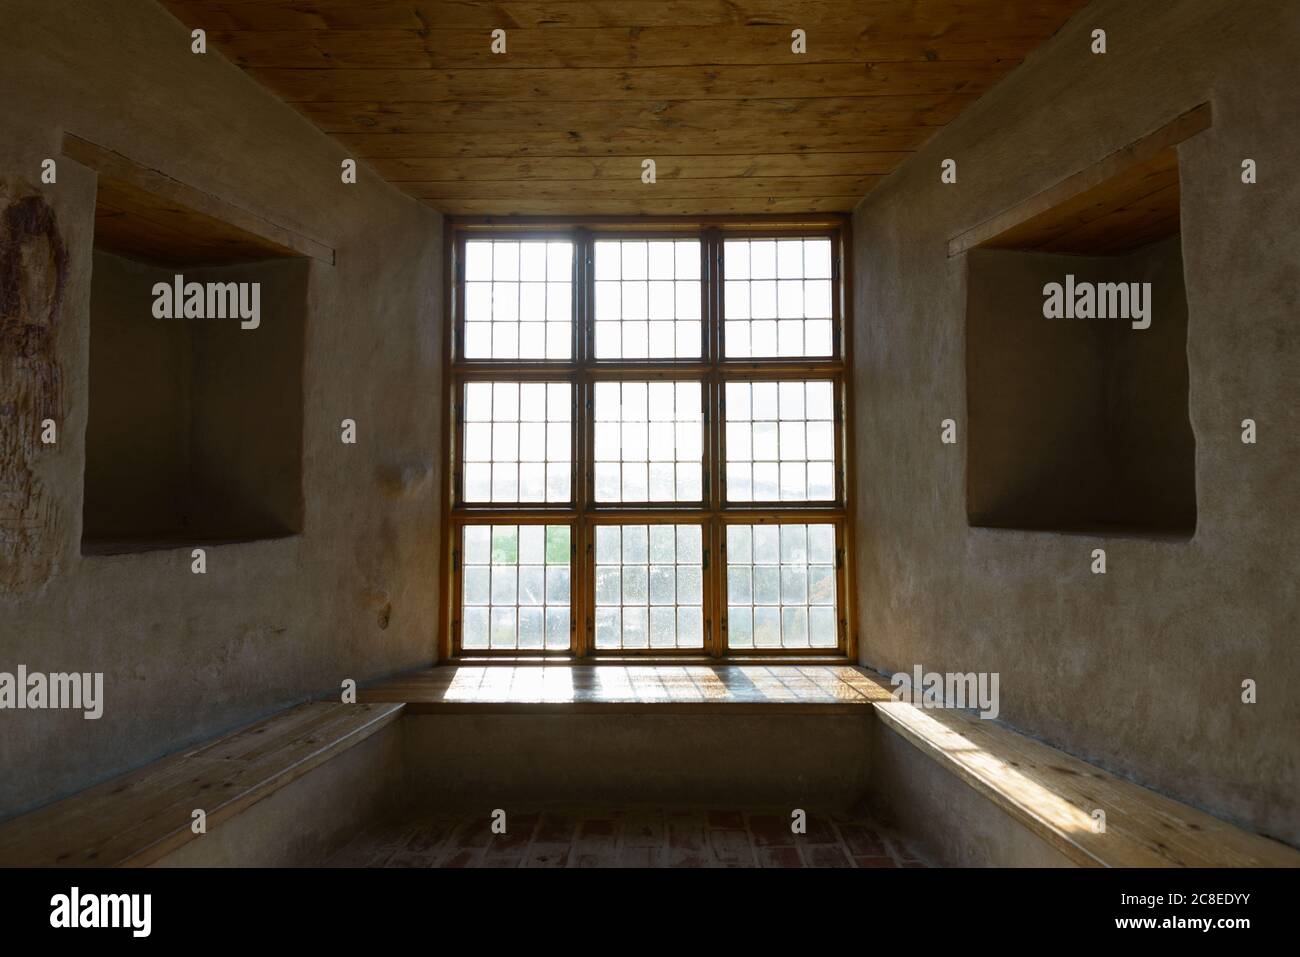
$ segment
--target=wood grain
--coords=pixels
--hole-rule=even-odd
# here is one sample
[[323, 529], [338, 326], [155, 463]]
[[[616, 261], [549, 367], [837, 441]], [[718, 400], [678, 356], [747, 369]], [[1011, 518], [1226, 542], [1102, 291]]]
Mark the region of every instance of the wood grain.
[[[951, 709], [923, 709], [889, 698], [890, 687], [883, 678], [863, 671], [863, 681], [876, 685], [875, 713], [896, 732], [1079, 865], [1118, 867], [1192, 867], [1300, 866], [1300, 852], [1278, 842], [1244, 830], [1122, 778], [1033, 739], [968, 712]], [[1105, 812], [1105, 831], [1096, 832], [1092, 815], [1097, 809]]]
[[445, 213], [459, 217], [489, 216], [508, 217], [547, 215], [565, 216], [577, 208], [596, 208], [603, 214], [632, 218], [650, 214], [674, 216], [727, 216], [731, 217], [839, 212], [851, 209], [862, 195], [814, 197], [800, 196], [755, 198], [751, 196], [712, 196], [705, 199], [655, 199], [645, 194], [646, 198], [638, 199], [630, 197], [589, 202], [583, 199], [581, 187], [575, 186], [573, 197], [562, 200], [524, 199], [504, 200], [495, 198], [437, 201], [429, 203]]
[[290, 104], [365, 100], [431, 102], [478, 100], [541, 102], [553, 100], [615, 102], [673, 99], [732, 100], [753, 97], [758, 90], [772, 89], [784, 98], [914, 95], [927, 94], [942, 97], [957, 92], [985, 92], [1017, 63], [1011, 61], [965, 61], [811, 64], [798, 62], [776, 66], [716, 66], [706, 65], [577, 69], [510, 69], [480, 70], [328, 68], [324, 69], [250, 68], [249, 73]]
[[[0, 865], [51, 866], [141, 866], [158, 860], [196, 836], [190, 829], [192, 808], [204, 807], [211, 828], [409, 713], [593, 713], [624, 712], [741, 714], [763, 712], [872, 715], [1075, 862], [1085, 866], [1300, 867], [1300, 852], [1187, 806], [972, 713], [950, 709], [923, 709], [895, 699], [886, 678], [862, 668], [836, 665], [443, 666], [413, 673], [362, 691], [363, 704], [308, 703], [0, 825]], [[1094, 830], [1092, 814], [1105, 811], [1105, 832]]]
[[[1059, 28], [1087, 0], [908, 0], [506, 0], [484, 3], [447, 0], [163, 0], [188, 27], [203, 27], [216, 48], [382, 174], [396, 169], [402, 187], [435, 208], [459, 215], [692, 215], [851, 210], [864, 193], [809, 180], [888, 173]], [[716, 193], [649, 194], [641, 189], [639, 158], [718, 157], [718, 171], [692, 178], [784, 177], [775, 187], [722, 188]], [[533, 157], [559, 161], [577, 157], [637, 157], [638, 165], [610, 176], [610, 189], [586, 190], [583, 167], [519, 162]], [[449, 174], [444, 164], [422, 179], [397, 160], [465, 160]], [[447, 179], [478, 180], [482, 189], [448, 195], [428, 185]], [[570, 183], [567, 193], [528, 189], [538, 180]], [[490, 31], [506, 29], [506, 53], [492, 53]], [[807, 33], [806, 53], [791, 52], [791, 29]], [[880, 156], [851, 165], [840, 154]], [[511, 180], [520, 187], [501, 195], [500, 183]], [[658, 170], [659, 183], [676, 175], [676, 169]]]
[[659, 152], [668, 146], [682, 154], [750, 157], [763, 153], [790, 155], [839, 152], [908, 153], [932, 134], [933, 128], [858, 128], [844, 135], [824, 131], [795, 134], [776, 129], [764, 134], [744, 127], [714, 134], [685, 132], [666, 138], [651, 131], [632, 130], [594, 134], [550, 132], [430, 134], [334, 134], [351, 155], [367, 156], [372, 162], [395, 159], [502, 157], [535, 157], [553, 159], [581, 156], [614, 156], [630, 154], [638, 158], [635, 164], [623, 174], [639, 184], [642, 158], [654, 158], [657, 166]]
[[1179, 231], [1178, 144], [1210, 126], [1212, 119], [1210, 103], [1204, 103], [1148, 135], [1058, 183], [952, 238], [948, 247], [949, 257], [979, 247], [1102, 255], [1120, 253]]
[[827, 24], [808, 31], [806, 54], [791, 52], [791, 30], [788, 26], [654, 27], [509, 29], [506, 55], [492, 53], [486, 31], [437, 28], [430, 30], [217, 30], [208, 37], [242, 67], [401, 69], [556, 69], [646, 67], [693, 65], [765, 65], [782, 61], [814, 64], [950, 60], [963, 61], [1021, 59], [1039, 42], [1033, 30], [1004, 31], [993, 35], [979, 23], [960, 23], [940, 37], [916, 22], [901, 23], [890, 32], [846, 31]]
[[178, 753], [49, 806], [14, 819], [0, 826], [0, 866], [147, 866], [199, 836], [191, 830], [193, 809], [204, 809], [209, 830], [400, 718], [402, 705], [307, 703], [201, 746]]
[[192, 265], [214, 265], [283, 257], [290, 254], [284, 247], [178, 204], [164, 201], [123, 181], [100, 177], [95, 209], [95, 242], [97, 247], [134, 259], [169, 266]]
[[668, 139], [683, 133], [717, 133], [739, 125], [775, 127], [788, 131], [820, 129], [829, 123], [841, 127], [851, 122], [885, 131], [902, 127], [915, 130], [946, 125], [978, 96], [974, 92], [958, 92], [941, 98], [926, 94], [871, 97], [822, 97], [805, 99], [755, 96], [734, 100], [666, 99], [642, 102], [572, 100], [543, 102], [475, 100], [432, 102], [385, 101], [329, 102], [300, 105], [304, 113], [328, 133], [431, 133], [436, 134], [597, 131], [601, 133], [620, 131], [654, 132]]
[[[584, 192], [590, 181], [620, 183], [627, 178], [629, 169], [639, 171], [642, 156], [634, 154], [621, 156], [583, 157], [439, 157], [372, 159], [369, 164], [384, 178], [395, 183], [429, 184], [449, 181], [539, 183], [581, 183]], [[851, 175], [886, 175], [904, 153], [834, 153], [776, 154], [763, 153], [743, 156], [689, 155], [665, 155], [655, 159], [661, 183], [698, 179], [741, 179], [783, 177], [807, 179]]]
[[871, 704], [870, 693], [859, 690], [859, 673], [850, 666], [728, 665], [625, 665], [549, 666], [520, 665], [451, 666], [428, 669], [385, 682], [360, 692], [360, 699], [369, 702], [403, 702], [410, 713], [510, 712], [521, 713], [653, 711], [657, 713], [753, 713], [777, 709], [792, 713], [863, 713]]
[[333, 249], [218, 197], [148, 167], [118, 153], [71, 134], [64, 135], [63, 154], [99, 173], [96, 207], [95, 245], [133, 257], [168, 265], [187, 264], [217, 264], [279, 257], [306, 256], [333, 265]]
[[181, 19], [212, 30], [414, 30], [429, 33], [442, 29], [511, 29], [764, 26], [769, 25], [824, 27], [885, 33], [899, 29], [901, 24], [914, 24], [940, 38], [966, 21], [1003, 31], [1029, 31], [1046, 36], [1061, 23], [1061, 0], [1018, 0], [1014, 5], [978, 0], [772, 0], [498, 0], [484, 3], [477, 0], [210, 0], [167, 0], [166, 4]]
[[[1083, 866], [1205, 867], [1300, 866], [1300, 852], [1275, 841], [1253, 834], [968, 711], [921, 708], [893, 698], [893, 686], [882, 676], [859, 667], [830, 665], [680, 666], [446, 666], [403, 676], [362, 692], [366, 701], [404, 702], [410, 713], [578, 713], [625, 712], [742, 714], [751, 712], [870, 713], [1075, 862]], [[1105, 832], [1095, 831], [1092, 814], [1099, 809], [1105, 812]]]
[[[861, 196], [873, 188], [884, 176], [878, 174], [798, 178], [784, 177], [768, 177], [667, 179], [644, 187], [643, 192], [656, 201], [694, 198], [701, 199], [724, 195], [732, 197]], [[413, 195], [436, 201], [464, 199], [537, 200], [570, 200], [573, 188], [570, 183], [551, 180], [539, 180], [524, 184], [514, 180], [496, 181], [410, 183], [408, 188]], [[625, 187], [617, 181], [597, 180], [584, 185], [583, 194], [590, 199], [618, 199], [626, 196]]]

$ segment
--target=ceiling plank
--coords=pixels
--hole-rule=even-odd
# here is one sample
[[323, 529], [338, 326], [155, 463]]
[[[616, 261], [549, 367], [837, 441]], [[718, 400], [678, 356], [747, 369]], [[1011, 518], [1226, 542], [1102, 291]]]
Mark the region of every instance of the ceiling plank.
[[230, 58], [243, 67], [282, 68], [435, 69], [488, 69], [492, 70], [651, 67], [694, 65], [765, 65], [953, 60], [960, 61], [1022, 59], [1041, 39], [1030, 30], [990, 36], [985, 24], [957, 23], [940, 33], [924, 26], [882, 33], [841, 24], [806, 30], [806, 52], [792, 53], [789, 26], [603, 28], [599, 29], [546, 28], [509, 31], [506, 54], [492, 53], [489, 34], [482, 30], [394, 30], [322, 31], [317, 30], [215, 31], [208, 36]]
[[428, 102], [492, 99], [503, 101], [613, 101], [679, 99], [743, 99], [764, 91], [792, 98], [969, 93], [984, 92], [1016, 64], [1011, 61], [940, 61], [842, 64], [790, 64], [775, 72], [772, 66], [689, 66], [654, 68], [536, 70], [328, 69], [250, 69], [249, 73], [289, 103], [364, 100]]
[[452, 136], [433, 134], [336, 134], [336, 139], [354, 155], [370, 158], [430, 158], [460, 156], [536, 156], [547, 157], [613, 155], [630, 152], [651, 158], [664, 148], [689, 154], [737, 154], [766, 152], [905, 152], [914, 150], [934, 132], [934, 128], [867, 129], [800, 131], [762, 130], [747, 126], [709, 133], [680, 134], [669, 138], [654, 133], [615, 130], [583, 133], [469, 133]]
[[704, 101], [689, 99], [616, 102], [582, 101], [553, 101], [537, 102], [476, 100], [453, 102], [358, 101], [299, 104], [299, 108], [326, 133], [455, 133], [528, 131], [549, 132], [588, 129], [635, 129], [670, 136], [684, 130], [712, 133], [741, 125], [788, 130], [837, 128], [851, 123], [872, 126], [942, 127], [978, 97], [975, 93], [877, 97], [767, 98]]
[[[613, 180], [628, 183], [629, 170], [640, 171], [641, 155], [553, 158], [523, 157], [463, 157], [428, 159], [394, 159], [372, 158], [368, 162], [381, 177], [393, 183], [476, 180], [489, 182], [502, 180], [572, 182]], [[813, 178], [829, 175], [882, 174], [890, 172], [908, 153], [805, 153], [716, 156], [673, 155], [656, 157], [657, 176], [662, 180], [803, 176]]]
[[[860, 199], [861, 195], [837, 197], [802, 197], [780, 198], [732, 197], [715, 196], [708, 199], [620, 200], [606, 199], [599, 203], [600, 214], [626, 215], [756, 215], [775, 213], [849, 212]], [[512, 200], [492, 199], [448, 200], [436, 204], [438, 209], [450, 215], [464, 215], [521, 216], [543, 214], [569, 215], [590, 207], [578, 197], [558, 200]]]
[[699, 27], [780, 25], [810, 29], [817, 25], [845, 28], [856, 26], [887, 34], [901, 23], [918, 23], [937, 31], [956, 22], [979, 20], [992, 32], [1031, 29], [1041, 37], [1055, 30], [1067, 15], [1087, 4], [1087, 0], [1018, 0], [1013, 4], [995, 0], [697, 0], [504, 0], [495, 3], [472, 0], [208, 0], [167, 0], [166, 5], [187, 24], [222, 30], [330, 29], [335, 30], [400, 29], [431, 31], [437, 29], [491, 29], [649, 27]]
[[618, 181], [592, 181], [580, 183], [553, 180], [453, 181], [404, 183], [403, 188], [413, 196], [438, 201], [454, 199], [494, 199], [520, 201], [532, 198], [572, 201], [577, 190], [587, 199], [634, 199], [650, 204], [666, 199], [707, 198], [724, 194], [733, 198], [753, 196], [782, 198], [863, 195], [877, 184], [881, 174], [818, 177], [661, 179], [653, 184], [636, 183], [633, 187]]

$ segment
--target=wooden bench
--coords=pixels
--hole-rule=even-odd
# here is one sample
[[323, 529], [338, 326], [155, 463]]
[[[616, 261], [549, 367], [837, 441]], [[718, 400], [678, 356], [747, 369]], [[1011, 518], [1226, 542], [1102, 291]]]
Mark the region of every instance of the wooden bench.
[[[878, 717], [887, 726], [1078, 865], [1121, 867], [1300, 867], [1300, 850], [1248, 831], [1138, 785], [1017, 732], [967, 712], [950, 709], [924, 709], [892, 698], [892, 686], [882, 677], [862, 669], [856, 687], [871, 699]], [[1093, 814], [1104, 811], [1104, 832], [1096, 829]]]
[[194, 809], [204, 810], [208, 829], [237, 815], [303, 775], [397, 720], [403, 711], [401, 704], [346, 704], [311, 701], [217, 739], [170, 756], [0, 825], [0, 866], [144, 866], [154, 863], [200, 836], [192, 831]]
[[[583, 667], [556, 685], [536, 670], [501, 668], [485, 671], [444, 668], [418, 673], [367, 690], [360, 705], [312, 702], [167, 758], [0, 825], [0, 866], [140, 866], [156, 863], [199, 837], [191, 829], [193, 809], [204, 809], [209, 831], [411, 712], [425, 721], [468, 714], [596, 713], [609, 708], [641, 713], [875, 715], [888, 732], [895, 733], [1073, 863], [1085, 866], [1300, 866], [1300, 852], [1161, 795], [974, 714], [948, 709], [923, 709], [893, 698], [887, 680], [871, 671], [845, 666], [677, 666], [661, 670], [646, 666], [600, 674]], [[1095, 826], [1096, 811], [1104, 812], [1104, 831]]]

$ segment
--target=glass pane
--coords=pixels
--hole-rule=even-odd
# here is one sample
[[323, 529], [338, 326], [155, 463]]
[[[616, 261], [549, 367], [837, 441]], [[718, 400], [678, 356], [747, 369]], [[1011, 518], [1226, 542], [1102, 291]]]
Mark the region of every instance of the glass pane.
[[820, 357], [833, 355], [833, 324], [831, 264], [832, 258], [831, 240], [825, 238], [735, 239], [724, 242], [724, 320], [725, 354], [727, 358]]
[[701, 322], [700, 241], [692, 240], [596, 240], [595, 245], [595, 354], [598, 359], [675, 359], [698, 358], [701, 354]]
[[464, 357], [468, 359], [571, 359], [572, 300], [571, 277], [573, 248], [569, 241], [474, 239], [465, 243]]
[[729, 648], [832, 649], [838, 647], [835, 560], [835, 527], [828, 524], [790, 525], [727, 525], [727, 639]]
[[597, 502], [655, 502], [676, 501], [697, 502], [702, 499], [702, 452], [703, 448], [702, 385], [697, 382], [600, 382], [595, 385], [595, 434], [594, 481]]
[[557, 525], [482, 525], [463, 528], [461, 557], [462, 571], [461, 643], [464, 651], [506, 649], [561, 650], [570, 648], [570, 527]]
[[571, 481], [571, 384], [563, 382], [541, 383], [500, 382], [465, 384], [465, 419], [463, 433], [463, 501], [471, 503], [569, 502]]
[[725, 391], [726, 491], [728, 501], [830, 501], [835, 499], [835, 462], [834, 384], [828, 381], [787, 381], [779, 382], [728, 382]]
[[595, 568], [596, 646], [598, 650], [641, 648], [703, 648], [702, 606], [702, 528], [697, 525], [596, 526]]

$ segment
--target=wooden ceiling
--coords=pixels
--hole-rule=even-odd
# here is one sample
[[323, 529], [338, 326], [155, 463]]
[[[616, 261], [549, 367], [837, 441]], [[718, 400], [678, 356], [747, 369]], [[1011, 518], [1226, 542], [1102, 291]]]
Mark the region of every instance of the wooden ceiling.
[[[464, 215], [591, 214], [765, 214], [846, 211], [934, 133], [1013, 68], [1088, 0], [499, 0], [162, 0], [189, 27], [207, 29], [209, 42], [383, 176], [443, 212]], [[492, 54], [490, 32], [505, 29], [507, 53]], [[791, 52], [791, 30], [806, 31], [807, 53]], [[657, 183], [642, 183], [642, 160], [655, 159]]]

